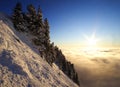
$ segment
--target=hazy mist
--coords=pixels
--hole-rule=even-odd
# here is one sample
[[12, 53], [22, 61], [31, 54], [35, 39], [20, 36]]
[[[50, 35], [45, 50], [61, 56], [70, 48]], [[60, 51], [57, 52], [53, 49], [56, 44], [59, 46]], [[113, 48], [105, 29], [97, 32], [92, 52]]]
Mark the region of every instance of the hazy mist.
[[74, 62], [74, 64], [79, 75], [79, 79], [80, 81], [81, 87], [120, 87], [120, 49], [109, 49], [105, 48], [107, 49], [95, 49], [97, 50], [93, 49], [92, 50], [90, 49], [81, 49], [65, 50], [63, 51], [67, 57], [67, 59], [71, 61], [73, 64]]

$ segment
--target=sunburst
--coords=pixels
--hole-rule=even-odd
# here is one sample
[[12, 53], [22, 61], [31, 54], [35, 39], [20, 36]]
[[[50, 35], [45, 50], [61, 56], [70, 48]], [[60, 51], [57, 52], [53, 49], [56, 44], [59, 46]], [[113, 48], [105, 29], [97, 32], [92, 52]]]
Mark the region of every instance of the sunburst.
[[96, 47], [98, 44], [99, 39], [97, 38], [96, 37], [94, 32], [91, 36], [84, 35], [84, 36], [87, 41], [86, 43], [88, 47]]

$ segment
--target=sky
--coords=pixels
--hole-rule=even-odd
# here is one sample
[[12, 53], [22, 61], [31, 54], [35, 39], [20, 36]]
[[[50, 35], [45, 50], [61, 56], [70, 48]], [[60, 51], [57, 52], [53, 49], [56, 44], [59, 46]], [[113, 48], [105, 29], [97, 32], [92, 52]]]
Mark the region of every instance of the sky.
[[85, 36], [89, 38], [94, 34], [95, 38], [100, 40], [97, 43], [95, 43], [101, 47], [116, 47], [120, 46], [120, 38], [119, 40], [120, 34], [120, 0], [0, 0], [0, 12], [3, 12], [9, 14], [9, 15], [12, 14], [12, 10], [17, 2], [20, 1], [22, 4], [24, 12], [25, 10], [26, 12], [26, 7], [27, 5], [32, 3], [36, 8], [38, 8], [39, 4], [42, 9], [43, 14], [44, 18], [48, 18], [50, 26], [50, 31], [51, 41], [55, 43], [57, 45], [61, 47], [65, 47], [68, 46], [70, 47], [75, 46], [84, 47], [88, 42]]

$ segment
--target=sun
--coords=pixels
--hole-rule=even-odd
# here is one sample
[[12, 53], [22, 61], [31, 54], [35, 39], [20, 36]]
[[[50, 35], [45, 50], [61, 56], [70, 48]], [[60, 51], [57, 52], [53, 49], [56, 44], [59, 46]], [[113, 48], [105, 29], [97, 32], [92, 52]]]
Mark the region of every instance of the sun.
[[90, 46], [96, 46], [97, 44], [97, 39], [96, 39], [93, 37], [87, 39], [89, 47]]
[[86, 40], [86, 44], [88, 48], [89, 47], [93, 48], [94, 46], [94, 48], [98, 46], [98, 43], [99, 39], [95, 37], [95, 33], [94, 33], [90, 36], [84, 35], [84, 36]]

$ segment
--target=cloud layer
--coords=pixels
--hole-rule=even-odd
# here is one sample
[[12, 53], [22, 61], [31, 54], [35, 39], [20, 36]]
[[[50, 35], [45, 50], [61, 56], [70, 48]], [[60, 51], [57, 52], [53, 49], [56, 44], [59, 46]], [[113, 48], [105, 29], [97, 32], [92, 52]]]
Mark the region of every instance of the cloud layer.
[[79, 75], [79, 77], [80, 83], [82, 87], [120, 87], [120, 49], [110, 49], [104, 48], [106, 49], [79, 49], [67, 50], [63, 50], [63, 51], [67, 57], [67, 59], [71, 61], [73, 63], [74, 63], [76, 69]]

